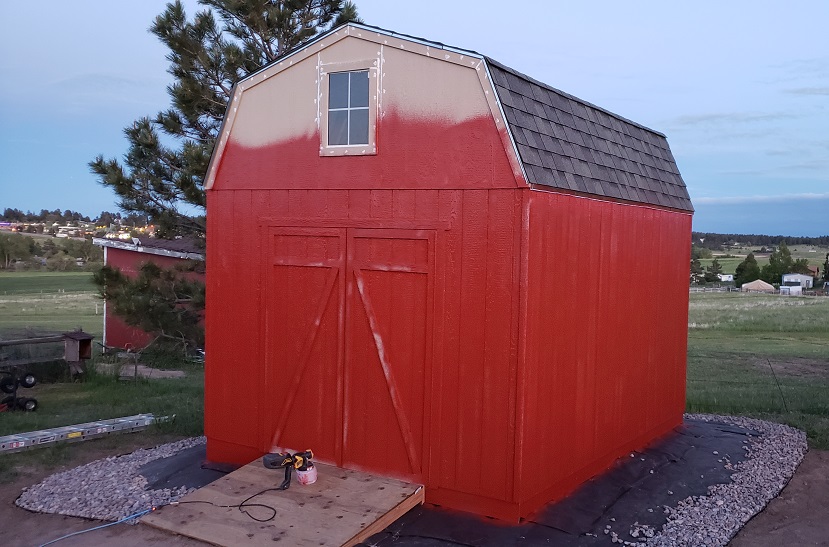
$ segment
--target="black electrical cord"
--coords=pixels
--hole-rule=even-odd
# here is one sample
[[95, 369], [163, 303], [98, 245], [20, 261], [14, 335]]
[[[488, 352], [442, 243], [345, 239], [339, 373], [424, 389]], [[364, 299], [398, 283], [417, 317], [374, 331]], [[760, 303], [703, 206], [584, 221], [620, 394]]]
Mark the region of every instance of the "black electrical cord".
[[[174, 505], [198, 503], [208, 504], [218, 508], [238, 508], [240, 512], [246, 515], [253, 520], [260, 522], [268, 522], [274, 519], [277, 514], [277, 510], [272, 506], [262, 503], [247, 503], [251, 500], [270, 491], [281, 491], [285, 488], [277, 487], [273, 487], [258, 492], [250, 496], [238, 504], [228, 505], [221, 505], [210, 501], [202, 500], [197, 500], [177, 501], [169, 503], [168, 505]], [[259, 518], [253, 515], [248, 509], [256, 507], [269, 510], [271, 513], [268, 518]]]

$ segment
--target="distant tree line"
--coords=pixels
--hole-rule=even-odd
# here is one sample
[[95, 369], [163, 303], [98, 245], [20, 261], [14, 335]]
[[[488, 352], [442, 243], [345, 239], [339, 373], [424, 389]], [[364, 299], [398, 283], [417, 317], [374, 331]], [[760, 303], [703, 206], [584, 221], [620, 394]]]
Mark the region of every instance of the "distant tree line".
[[0, 270], [38, 270], [57, 271], [96, 270], [102, 266], [103, 258], [103, 248], [94, 245], [90, 239], [44, 239], [40, 240], [17, 233], [0, 233]]
[[692, 244], [709, 250], [722, 251], [738, 244], [743, 246], [758, 247], [775, 247], [784, 241], [789, 245], [800, 245], [829, 246], [829, 235], [817, 237], [797, 237], [777, 235], [773, 236], [759, 234], [720, 234], [714, 233], [692, 232]]
[[[52, 211], [43, 208], [39, 213], [28, 211], [24, 212], [15, 208], [6, 208], [0, 217], [0, 221], [4, 222], [27, 223], [33, 223], [75, 225], [80, 222], [94, 222], [89, 217], [68, 209], [63, 211], [56, 209]], [[142, 214], [134, 213], [123, 214], [119, 212], [114, 213], [103, 210], [94, 220], [95, 224], [107, 226], [114, 224], [138, 227], [142, 227], [148, 225], [148, 217]]]

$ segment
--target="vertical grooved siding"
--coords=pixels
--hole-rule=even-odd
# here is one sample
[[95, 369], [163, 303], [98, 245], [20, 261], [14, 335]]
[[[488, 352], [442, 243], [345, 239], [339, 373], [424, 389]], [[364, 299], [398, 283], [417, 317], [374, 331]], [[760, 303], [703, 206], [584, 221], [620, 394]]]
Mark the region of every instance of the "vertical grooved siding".
[[[209, 253], [208, 308], [222, 311], [208, 322], [209, 353], [207, 430], [212, 438], [265, 451], [270, 440], [254, 417], [275, 411], [267, 393], [262, 392], [264, 368], [262, 316], [266, 281], [257, 278], [268, 255], [267, 240], [257, 241], [267, 225], [290, 225], [278, 219], [329, 219], [345, 226], [374, 219], [394, 226], [396, 221], [436, 225], [438, 256], [433, 339], [443, 341], [432, 345], [434, 373], [425, 403], [431, 410], [430, 454], [425, 455], [429, 474], [435, 478], [433, 486], [496, 499], [512, 499], [514, 411], [508, 408], [515, 386], [518, 291], [517, 248], [520, 241], [515, 235], [520, 229], [520, 194], [515, 190], [293, 190], [243, 191], [211, 191], [211, 243], [223, 251]], [[309, 431], [323, 431], [311, 412], [307, 415]], [[252, 384], [239, 384], [242, 377], [256, 378]], [[227, 452], [211, 452], [210, 458], [221, 459]]]
[[687, 313], [687, 236], [690, 232], [691, 215], [543, 192], [531, 192], [530, 249], [525, 376], [524, 454], [521, 490], [522, 501], [538, 496], [559, 497], [608, 464], [645, 437], [663, 433], [681, 422], [684, 402]]

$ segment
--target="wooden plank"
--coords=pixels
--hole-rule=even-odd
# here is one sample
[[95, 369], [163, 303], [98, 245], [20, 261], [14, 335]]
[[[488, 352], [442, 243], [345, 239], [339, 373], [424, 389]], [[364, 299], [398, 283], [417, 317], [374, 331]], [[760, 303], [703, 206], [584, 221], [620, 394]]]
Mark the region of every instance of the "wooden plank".
[[424, 502], [424, 490], [422, 486], [318, 463], [318, 481], [312, 485], [299, 485], [295, 479], [287, 491], [270, 490], [249, 500], [246, 514], [237, 506], [250, 496], [279, 485], [283, 479], [283, 470], [265, 469], [260, 458], [245, 466], [182, 498], [179, 504], [161, 507], [141, 520], [154, 527], [217, 545], [227, 546], [244, 545], [273, 545], [275, 541], [294, 546], [318, 546], [323, 545], [352, 546], [381, 531], [412, 508]]

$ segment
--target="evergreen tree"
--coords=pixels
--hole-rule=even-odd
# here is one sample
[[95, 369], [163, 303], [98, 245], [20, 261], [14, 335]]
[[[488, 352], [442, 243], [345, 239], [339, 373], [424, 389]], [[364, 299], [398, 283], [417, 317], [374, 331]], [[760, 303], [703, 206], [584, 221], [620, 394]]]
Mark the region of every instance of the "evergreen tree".
[[699, 283], [704, 281], [704, 275], [705, 271], [700, 262], [699, 258], [692, 258], [690, 266], [690, 279], [691, 283]]
[[139, 269], [138, 276], [134, 279], [127, 278], [117, 269], [106, 266], [93, 275], [101, 295], [116, 314], [124, 318], [126, 323], [166, 340], [178, 343], [185, 350], [203, 346], [204, 336], [201, 320], [204, 308], [204, 284], [180, 273], [198, 271], [203, 267], [203, 262], [189, 261], [186, 265], [179, 268], [164, 269], [151, 262], [144, 262]]
[[199, 0], [207, 9], [197, 12], [192, 21], [188, 19], [181, 2], [177, 0], [167, 5], [166, 10], [155, 19], [150, 29], [169, 49], [170, 72], [176, 80], [167, 88], [172, 102], [170, 108], [152, 117], [143, 117], [124, 130], [130, 146], [123, 162], [99, 156], [90, 163], [91, 170], [100, 177], [100, 183], [115, 190], [122, 210], [148, 215], [162, 236], [187, 235], [203, 237], [206, 227], [204, 215], [205, 199], [203, 181], [227, 104], [235, 82], [330, 27], [358, 18], [354, 3], [338, 0]]
[[782, 275], [788, 273], [793, 263], [791, 254], [785, 242], [781, 242], [777, 249], [769, 255], [769, 263], [762, 268], [761, 273], [761, 279], [771, 284], [778, 284], [782, 283]]
[[825, 263], [824, 261], [823, 268], [823, 279], [824, 283], [829, 283], [829, 253], [827, 253]]
[[769, 257], [769, 264], [763, 267], [761, 273], [761, 278], [768, 283], [782, 283], [782, 276], [789, 273], [798, 273], [806, 275], [811, 275], [808, 266], [808, 259], [793, 259], [789, 250], [785, 242], [781, 242], [777, 250], [771, 253]]
[[705, 282], [714, 282], [719, 281], [719, 275], [722, 274], [722, 267], [716, 258], [712, 262], [711, 266], [708, 266], [704, 275]]
[[734, 281], [737, 287], [740, 287], [744, 284], [755, 280], [760, 279], [761, 271], [759, 266], [753, 253], [750, 253], [736, 268]]
[[[189, 20], [180, 1], [174, 0], [154, 21], [150, 29], [170, 50], [167, 56], [175, 82], [167, 88], [171, 101], [171, 107], [151, 117], [142, 117], [124, 130], [130, 147], [122, 162], [98, 156], [89, 165], [102, 184], [113, 189], [119, 197], [119, 207], [126, 212], [141, 215], [155, 225], [161, 237], [190, 236], [203, 241], [206, 232], [204, 178], [234, 84], [243, 77], [331, 27], [350, 21], [359, 21], [355, 4], [341, 0], [199, 0], [205, 8]], [[162, 270], [148, 267], [142, 269], [137, 279], [131, 279], [110, 268], [105, 268], [95, 279], [104, 298], [113, 303], [113, 310], [130, 324], [165, 337], [180, 339], [187, 345], [201, 345], [203, 332], [193, 305], [203, 305], [203, 284], [189, 280], [174, 270]]]

